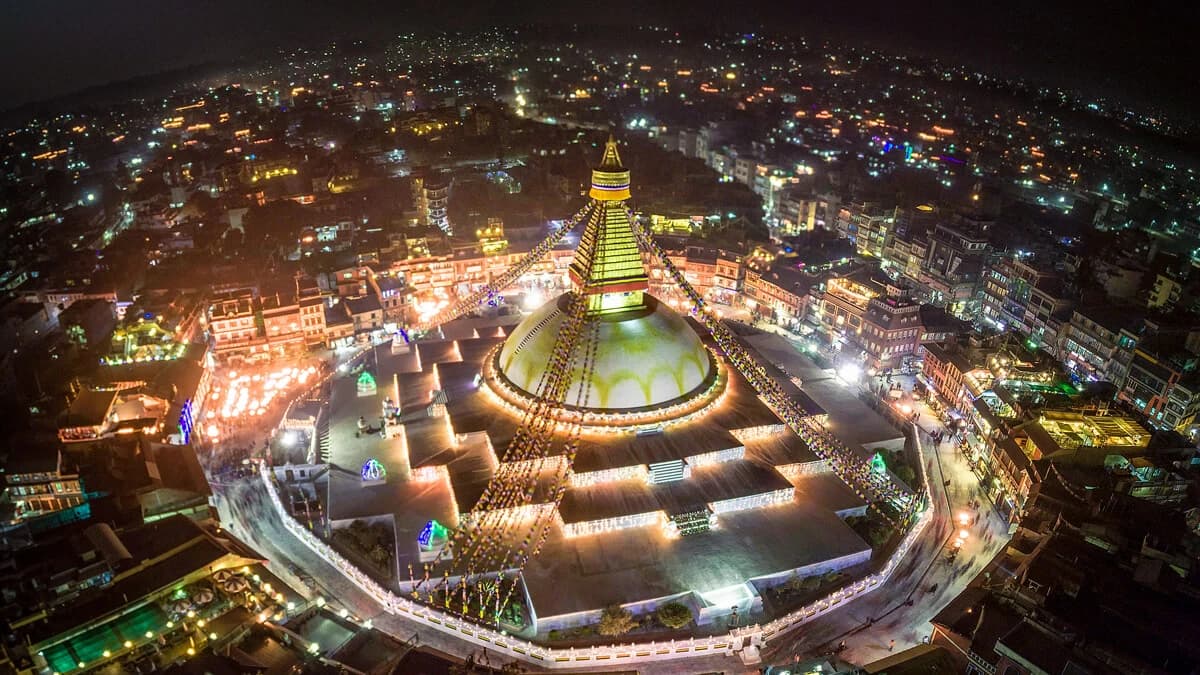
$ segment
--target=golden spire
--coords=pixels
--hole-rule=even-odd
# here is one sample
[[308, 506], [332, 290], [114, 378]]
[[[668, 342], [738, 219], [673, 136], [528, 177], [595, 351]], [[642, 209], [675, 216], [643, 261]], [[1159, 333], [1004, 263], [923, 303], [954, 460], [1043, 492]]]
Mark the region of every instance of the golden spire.
[[588, 196], [601, 201], [622, 201], [630, 198], [630, 173], [622, 165], [615, 140], [610, 133], [600, 163], [592, 172], [592, 184]]
[[592, 172], [591, 200], [580, 214], [586, 223], [569, 272], [572, 279], [580, 288], [586, 288], [589, 296], [589, 309], [594, 312], [618, 311], [643, 306], [643, 292], [648, 288], [648, 279], [624, 201], [630, 198], [630, 173], [622, 166], [615, 141], [610, 134], [600, 163]]
[[624, 171], [618, 151], [616, 142], [611, 132], [605, 145], [604, 152], [600, 164], [597, 168], [601, 170], [612, 171]]

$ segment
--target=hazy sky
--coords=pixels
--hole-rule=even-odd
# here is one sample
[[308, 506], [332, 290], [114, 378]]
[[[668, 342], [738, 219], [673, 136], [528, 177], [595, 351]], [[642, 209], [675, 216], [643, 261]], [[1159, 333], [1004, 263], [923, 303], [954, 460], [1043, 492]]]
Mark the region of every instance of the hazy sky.
[[1031, 74], [1098, 84], [1117, 95], [1173, 101], [1197, 99], [1197, 56], [1191, 33], [1200, 27], [1200, 4], [1176, 0], [1096, 0], [1085, 5], [1057, 0], [925, 1], [877, 0], [690, 0], [599, 0], [594, 4], [575, 1], [391, 0], [343, 0], [336, 2], [299, 0], [0, 0], [0, 110], [91, 86], [210, 60], [226, 59], [270, 47], [357, 35], [379, 37], [410, 29], [503, 24], [532, 21], [627, 24], [644, 22], [736, 26], [759, 22], [813, 34], [832, 34], [843, 40], [866, 39], [984, 64], [1020, 65]]

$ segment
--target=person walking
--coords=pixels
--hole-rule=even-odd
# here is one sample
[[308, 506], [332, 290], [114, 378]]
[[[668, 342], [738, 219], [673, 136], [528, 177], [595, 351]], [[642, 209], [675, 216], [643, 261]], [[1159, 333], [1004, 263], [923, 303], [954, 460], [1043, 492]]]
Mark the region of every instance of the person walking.
[[895, 639], [890, 639], [889, 644], [888, 651], [890, 652], [894, 651], [895, 643]]

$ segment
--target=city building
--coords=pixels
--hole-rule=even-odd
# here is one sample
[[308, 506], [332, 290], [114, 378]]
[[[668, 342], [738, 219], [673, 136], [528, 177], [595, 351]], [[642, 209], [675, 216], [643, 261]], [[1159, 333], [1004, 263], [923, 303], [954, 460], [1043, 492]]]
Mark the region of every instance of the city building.
[[82, 389], [75, 397], [58, 421], [58, 436], [63, 443], [81, 443], [128, 434], [143, 432], [153, 435], [163, 430], [170, 405], [169, 401], [140, 393], [127, 385], [125, 394], [118, 388], [99, 389]]
[[261, 312], [263, 332], [272, 354], [283, 356], [300, 353], [305, 349], [306, 340], [303, 328], [300, 306], [292, 294], [282, 295], [278, 293], [261, 298]]
[[1142, 317], [1136, 308], [1108, 305], [1075, 309], [1065, 330], [1065, 338], [1059, 353], [1066, 367], [1074, 371], [1087, 380], [1101, 380], [1111, 382], [1119, 388], [1123, 383], [1123, 369], [1119, 362], [1122, 352], [1131, 350], [1134, 343], [1132, 336], [1134, 330], [1140, 327]]
[[828, 343], [843, 348], [856, 344], [863, 330], [863, 321], [872, 300], [880, 295], [880, 290], [869, 274], [856, 273], [851, 275], [830, 277], [822, 283], [812, 286], [810, 304], [810, 320]]
[[413, 176], [412, 184], [413, 200], [418, 214], [419, 224], [436, 228], [447, 234], [452, 232], [447, 213], [448, 201], [451, 188], [451, 182], [446, 174], [426, 171], [416, 171]]
[[1003, 258], [987, 270], [981, 296], [981, 316], [1000, 330], [1016, 330], [1028, 338], [1033, 344], [1057, 348], [1058, 336], [1054, 327], [1074, 303], [1065, 293], [1062, 279], [1056, 271], [1041, 265], [1035, 260], [1026, 260], [1014, 255]]
[[211, 300], [207, 314], [207, 328], [216, 355], [223, 356], [253, 352], [263, 344], [257, 322], [254, 293], [250, 288], [214, 296]]
[[1169, 310], [1177, 305], [1182, 297], [1183, 289], [1183, 284], [1171, 274], [1159, 273], [1155, 277], [1155, 281], [1146, 300], [1145, 306], [1149, 309]]
[[[949, 653], [966, 655], [961, 666], [971, 673], [1155, 673], [1187, 672], [1200, 662], [1200, 653], [1189, 636], [1200, 628], [1193, 586], [1168, 570], [1167, 560], [1177, 559], [1170, 549], [1180, 539], [1161, 521], [1178, 519], [1156, 504], [1125, 504], [1138, 510], [1126, 512], [1123, 522], [1094, 517], [1056, 480], [1043, 489], [1055, 491], [1053, 497], [1039, 496], [1031, 505], [1032, 514], [1018, 527], [1008, 545], [1000, 549], [984, 580], [975, 581], [933, 618], [933, 644], [946, 647]], [[1145, 624], [1146, 616], [1154, 616], [1175, 628], [1159, 631]], [[1122, 530], [1132, 535], [1133, 547], [1124, 547]]]
[[806, 316], [812, 278], [788, 264], [776, 264], [761, 272], [751, 267], [746, 267], [744, 286], [744, 303], [754, 314], [774, 324], [790, 330], [796, 330]]
[[300, 322], [305, 344], [310, 347], [325, 344], [325, 298], [316, 282], [306, 277], [297, 278], [297, 301], [299, 308]]
[[907, 292], [889, 285], [884, 296], [870, 298], [863, 320], [863, 327], [856, 341], [865, 351], [867, 367], [882, 371], [892, 370], [899, 367], [908, 359], [916, 355], [923, 332], [919, 305], [907, 297]]
[[[23, 613], [9, 620], [10, 629], [21, 638], [14, 661], [27, 663], [32, 671], [82, 672], [179, 643], [187, 644], [189, 633], [196, 634], [195, 626], [202, 618], [191, 621], [173, 605], [199, 591], [194, 587], [224, 570], [237, 570], [266, 561], [227, 534], [216, 535], [185, 516], [176, 516], [141, 526], [119, 531], [103, 523], [89, 525], [73, 539], [72, 545], [51, 550], [48, 544], [23, 552], [22, 584], [13, 588], [23, 599]], [[199, 631], [201, 645], [212, 639], [209, 631]], [[210, 603], [217, 594], [209, 589]]]
[[1147, 417], [1155, 428], [1176, 430], [1185, 433], [1192, 433], [1200, 407], [1200, 372], [1196, 371], [1200, 359], [1171, 335], [1161, 334], [1142, 338], [1133, 350], [1128, 371], [1119, 397]]
[[5, 500], [12, 505], [12, 513], [6, 514], [5, 525], [0, 531], [7, 532], [10, 526], [35, 518], [85, 505], [87, 501], [77, 469], [66, 460], [64, 453], [56, 444], [31, 438], [22, 438], [4, 458]]
[[936, 305], [945, 307], [954, 315], [960, 318], [970, 318], [977, 310], [977, 290], [982, 278], [989, 248], [988, 239], [989, 222], [960, 217], [950, 222], [939, 222], [929, 233], [927, 250], [917, 287], [920, 292], [927, 294], [930, 302]]

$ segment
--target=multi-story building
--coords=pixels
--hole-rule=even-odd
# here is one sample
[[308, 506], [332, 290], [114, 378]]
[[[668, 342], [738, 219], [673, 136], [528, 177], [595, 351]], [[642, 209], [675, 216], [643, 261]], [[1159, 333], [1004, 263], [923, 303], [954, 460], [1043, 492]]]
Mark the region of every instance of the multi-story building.
[[763, 271], [747, 268], [745, 274], [744, 291], [745, 303], [755, 315], [763, 317], [775, 324], [793, 331], [802, 321], [806, 311], [812, 279], [807, 275], [785, 264], [780, 264]]
[[[684, 243], [682, 250], [666, 245], [669, 259], [684, 275], [688, 282], [704, 297], [721, 304], [731, 305], [742, 288], [742, 257], [734, 252], [698, 246], [689, 246]], [[678, 292], [660, 262], [644, 257], [650, 281], [651, 291], [669, 297]]]
[[349, 312], [354, 325], [355, 334], [371, 333], [383, 328], [383, 309], [377, 296], [371, 294], [356, 298], [348, 298], [343, 301]]
[[1146, 308], [1168, 310], [1174, 307], [1180, 300], [1183, 289], [1182, 283], [1172, 275], [1158, 273], [1152, 288], [1146, 300]]
[[909, 232], [903, 234], [898, 232], [886, 241], [880, 266], [889, 274], [906, 280], [912, 283], [919, 283], [921, 276], [921, 271], [928, 254], [928, 242], [923, 233]]
[[419, 171], [414, 173], [412, 184], [413, 199], [418, 215], [419, 222], [424, 225], [438, 228], [447, 234], [452, 233], [447, 213], [448, 202], [451, 186], [450, 180], [446, 174]]
[[344, 297], [355, 297], [365, 295], [369, 292], [373, 271], [368, 265], [360, 264], [352, 267], [342, 268], [333, 273], [338, 295]]
[[220, 356], [245, 351], [252, 351], [263, 341], [260, 337], [256, 316], [255, 299], [252, 289], [244, 289], [217, 295], [211, 299], [208, 313], [208, 329], [213, 345], [214, 353]]
[[282, 355], [302, 350], [305, 345], [305, 334], [302, 324], [300, 306], [294, 297], [286, 297], [276, 294], [261, 298], [261, 311], [263, 323], [263, 332], [272, 353]]
[[297, 278], [297, 303], [299, 307], [300, 321], [305, 343], [311, 346], [325, 343], [325, 301], [320, 289], [315, 282], [307, 278]]
[[843, 348], [857, 343], [858, 337], [863, 329], [863, 320], [871, 300], [880, 294], [871, 280], [859, 280], [853, 277], [831, 277], [823, 283], [812, 287], [810, 305], [813, 310], [810, 314], [810, 319], [829, 343]]
[[889, 208], [869, 202], [843, 204], [838, 212], [836, 228], [839, 235], [854, 242], [859, 255], [882, 258], [896, 222], [897, 209], [893, 207]]
[[1059, 355], [1065, 366], [1089, 380], [1102, 380], [1112, 382], [1119, 387], [1124, 383], [1113, 378], [1124, 375], [1124, 369], [1117, 364], [1118, 356], [1121, 351], [1132, 347], [1128, 334], [1140, 324], [1141, 318], [1136, 309], [1111, 306], [1097, 306], [1075, 309], [1063, 333]]
[[742, 154], [734, 158], [733, 165], [733, 176], [735, 181], [742, 183], [748, 186], [752, 187], [755, 179], [758, 162], [757, 158], [748, 154]]
[[678, 133], [678, 144], [676, 149], [686, 157], [693, 158], [700, 156], [698, 153], [698, 143], [699, 135], [697, 131], [692, 129], [681, 129]]
[[778, 233], [787, 236], [794, 235], [813, 230], [816, 225], [816, 219], [818, 207], [818, 201], [814, 196], [798, 189], [786, 189], [775, 201], [772, 216], [777, 223]]
[[407, 301], [410, 296], [403, 280], [397, 277], [376, 275], [373, 279], [373, 288], [379, 298], [385, 323], [394, 324], [402, 324], [406, 322]]
[[1141, 340], [1134, 350], [1124, 385], [1119, 394], [1119, 398], [1131, 404], [1148, 418], [1151, 425], [1161, 429], [1172, 429], [1182, 432], [1193, 432], [1200, 409], [1200, 373], [1197, 369], [1200, 357], [1182, 348], [1177, 342], [1164, 335], [1155, 335]]
[[1002, 259], [988, 268], [981, 296], [981, 316], [1002, 330], [1011, 329], [1021, 333], [1037, 345], [1056, 349], [1058, 345], [1057, 327], [1073, 304], [1073, 300], [1066, 295], [1062, 281], [1056, 272], [1033, 261], [1011, 256]]
[[899, 367], [906, 358], [913, 356], [916, 352], [922, 332], [920, 312], [920, 306], [899, 289], [889, 286], [887, 296], [872, 298], [868, 303], [867, 310], [863, 317], [863, 328], [857, 340], [867, 356], [867, 365], [878, 370], [888, 370]]
[[970, 399], [965, 383], [965, 374], [983, 367], [983, 361], [974, 350], [963, 349], [953, 342], [931, 343], [924, 345], [924, 355], [922, 371], [925, 380], [943, 400], [953, 407], [963, 409]]
[[3, 491], [6, 500], [13, 505], [12, 521], [23, 521], [82, 505], [87, 502], [77, 469], [64, 462], [64, 454], [60, 448], [26, 440], [13, 445], [14, 451], [6, 458]]
[[928, 296], [928, 300], [933, 304], [946, 307], [952, 314], [961, 318], [972, 318], [977, 310], [976, 294], [983, 271], [988, 248], [987, 231], [990, 223], [963, 218], [959, 218], [949, 223], [938, 223], [929, 234], [926, 255], [918, 282], [918, 288]]

